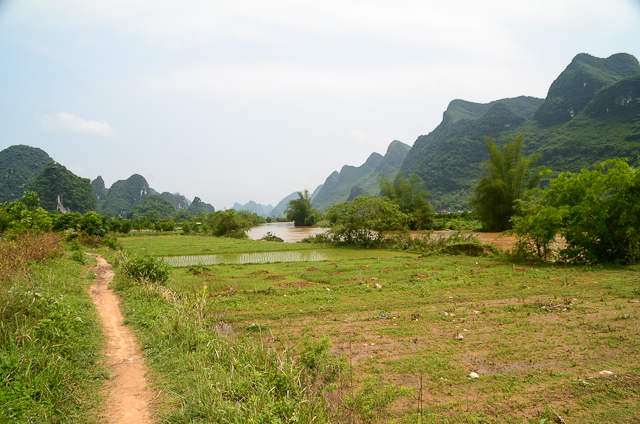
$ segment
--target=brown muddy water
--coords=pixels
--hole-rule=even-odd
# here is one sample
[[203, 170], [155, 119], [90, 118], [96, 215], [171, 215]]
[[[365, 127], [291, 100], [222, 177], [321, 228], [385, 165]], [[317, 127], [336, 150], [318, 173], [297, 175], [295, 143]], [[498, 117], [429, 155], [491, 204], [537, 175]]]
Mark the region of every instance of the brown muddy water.
[[284, 242], [291, 243], [299, 242], [306, 237], [324, 232], [325, 228], [315, 227], [295, 227], [293, 222], [279, 222], [275, 223], [267, 223], [251, 228], [248, 233], [249, 238], [253, 240], [258, 240], [265, 236], [269, 231], [276, 236], [282, 238]]

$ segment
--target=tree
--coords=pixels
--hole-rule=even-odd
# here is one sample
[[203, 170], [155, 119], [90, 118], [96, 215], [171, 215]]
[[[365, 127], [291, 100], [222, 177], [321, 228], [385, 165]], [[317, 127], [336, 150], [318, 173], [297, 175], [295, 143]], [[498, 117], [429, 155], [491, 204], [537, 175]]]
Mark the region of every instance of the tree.
[[320, 213], [315, 209], [312, 206], [308, 190], [304, 190], [304, 192], [298, 192], [299, 199], [290, 200], [287, 207], [285, 210], [286, 220], [294, 222], [294, 226], [311, 226], [320, 220]]
[[484, 229], [491, 231], [503, 231], [512, 227], [510, 221], [515, 211], [514, 207], [516, 201], [522, 198], [524, 192], [537, 186], [543, 175], [549, 172], [548, 168], [541, 167], [534, 171], [533, 167], [540, 156], [536, 154], [527, 157], [523, 156], [524, 142], [524, 134], [519, 134], [511, 141], [506, 141], [501, 151], [491, 137], [485, 137], [490, 159], [483, 164], [486, 169], [474, 190], [474, 196], [470, 202], [471, 207], [476, 211]]
[[225, 211], [219, 211], [209, 214], [206, 218], [206, 222], [211, 229], [213, 235], [220, 237], [243, 238], [247, 238], [246, 231], [253, 226], [252, 222], [242, 217], [233, 209], [230, 209]]
[[9, 203], [4, 203], [0, 205], [0, 233], [7, 231], [18, 233], [33, 232], [39, 233], [50, 231], [52, 222], [50, 214], [39, 206], [39, 198], [37, 192], [26, 190], [21, 200], [17, 200]]
[[558, 251], [561, 260], [590, 263], [609, 262], [628, 264], [640, 262], [640, 171], [631, 167], [622, 159], [613, 159], [601, 163], [592, 170], [583, 170], [579, 173], [564, 172], [550, 182], [550, 189], [531, 191], [525, 200], [519, 202], [521, 216], [514, 218], [514, 232], [518, 235], [520, 246], [534, 251], [539, 257], [546, 258], [557, 233], [565, 239], [567, 245]]
[[334, 241], [350, 244], [356, 244], [368, 246], [381, 243], [390, 231], [406, 230], [410, 217], [402, 212], [397, 204], [393, 203], [389, 198], [364, 195], [356, 197], [352, 202], [342, 202], [329, 207], [327, 211], [327, 217], [331, 225], [330, 236]]
[[415, 174], [410, 175], [409, 179], [404, 179], [404, 172], [399, 172], [392, 183], [387, 175], [383, 175], [378, 179], [380, 186], [381, 196], [386, 197], [399, 206], [400, 211], [411, 216], [409, 225], [412, 230], [431, 229], [434, 223], [434, 210], [425, 198], [430, 192], [424, 189], [424, 182]]

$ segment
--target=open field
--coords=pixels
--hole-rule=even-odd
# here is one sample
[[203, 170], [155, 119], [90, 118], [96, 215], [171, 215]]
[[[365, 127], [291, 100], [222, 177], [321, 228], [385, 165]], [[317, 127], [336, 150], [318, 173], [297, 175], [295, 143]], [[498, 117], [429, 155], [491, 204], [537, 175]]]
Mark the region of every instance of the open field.
[[318, 245], [303, 243], [292, 244], [288, 243], [246, 240], [205, 236], [187, 236], [175, 234], [177, 235], [147, 235], [124, 237], [117, 240], [128, 252], [145, 255], [162, 256], [201, 255], [212, 254], [241, 253], [317, 249]]
[[[513, 262], [497, 255], [481, 257], [438, 255], [421, 257], [399, 251], [382, 258], [351, 257], [345, 248], [341, 259], [331, 261], [209, 266], [190, 270], [186, 268], [175, 269], [167, 287], [175, 294], [188, 298], [207, 320], [224, 334], [216, 337], [246, 337], [280, 350], [300, 353], [303, 346], [326, 335], [330, 344], [329, 352], [346, 364], [338, 373], [337, 380], [322, 393], [337, 422], [526, 422], [548, 418], [550, 422], [583, 423], [630, 423], [640, 421], [638, 402], [640, 395], [640, 267], [583, 267]], [[256, 250], [267, 243], [253, 242]], [[468, 378], [475, 371], [480, 378]]]

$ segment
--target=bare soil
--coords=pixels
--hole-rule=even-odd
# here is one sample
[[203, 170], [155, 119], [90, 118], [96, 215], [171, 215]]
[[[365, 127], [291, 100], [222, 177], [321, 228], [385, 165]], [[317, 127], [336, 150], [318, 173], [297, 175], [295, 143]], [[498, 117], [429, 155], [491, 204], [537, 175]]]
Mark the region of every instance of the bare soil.
[[111, 377], [107, 384], [106, 390], [107, 399], [101, 412], [103, 422], [110, 424], [122, 423], [133, 424], [141, 424], [154, 423], [151, 406], [153, 401], [157, 396], [148, 386], [146, 376], [147, 368], [141, 353], [141, 348], [135, 336], [129, 328], [123, 325], [123, 316], [120, 309], [120, 299], [108, 286], [114, 276], [111, 266], [100, 255], [89, 254], [97, 259], [98, 265], [92, 269], [96, 272], [97, 277], [90, 289], [90, 294], [97, 309], [107, 339], [106, 350], [107, 365], [110, 370]]

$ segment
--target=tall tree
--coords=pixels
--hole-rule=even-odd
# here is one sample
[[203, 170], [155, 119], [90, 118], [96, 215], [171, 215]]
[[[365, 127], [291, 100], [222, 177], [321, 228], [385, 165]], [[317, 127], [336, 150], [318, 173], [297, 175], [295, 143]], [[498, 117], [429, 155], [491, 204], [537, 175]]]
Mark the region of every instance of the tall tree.
[[391, 201], [399, 206], [400, 211], [410, 216], [409, 226], [412, 230], [429, 229], [433, 227], [434, 219], [433, 221], [434, 213], [433, 209], [426, 199], [429, 192], [424, 189], [424, 182], [415, 174], [410, 175], [408, 179], [404, 179], [404, 172], [399, 172], [392, 183], [387, 175], [383, 175], [378, 179], [380, 186], [381, 195], [390, 199]]
[[537, 186], [543, 175], [550, 172], [547, 167], [541, 167], [533, 171], [533, 167], [540, 156], [536, 154], [527, 157], [523, 156], [524, 142], [524, 134], [519, 134], [511, 141], [507, 141], [501, 150], [496, 144], [491, 137], [485, 137], [490, 159], [483, 164], [485, 171], [474, 190], [474, 196], [470, 202], [472, 208], [476, 211], [484, 229], [491, 231], [502, 231], [511, 228], [510, 220], [514, 214], [516, 200], [521, 199], [524, 192]]
[[319, 212], [312, 207], [309, 191], [304, 189], [304, 192], [298, 192], [298, 199], [290, 200], [285, 211], [286, 219], [290, 221], [293, 221], [295, 226], [312, 226], [319, 220], [320, 216]]

